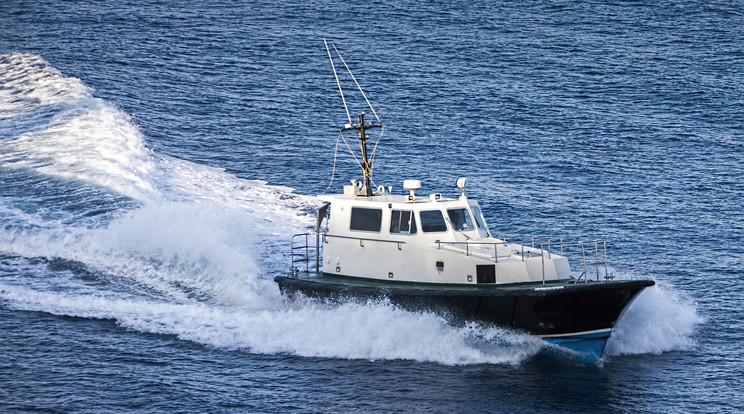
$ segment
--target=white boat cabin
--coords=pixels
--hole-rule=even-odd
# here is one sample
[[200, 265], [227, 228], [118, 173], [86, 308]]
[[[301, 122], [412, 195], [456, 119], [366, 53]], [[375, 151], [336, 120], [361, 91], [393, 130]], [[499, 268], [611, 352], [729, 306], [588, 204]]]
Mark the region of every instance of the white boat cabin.
[[462, 179], [462, 195], [458, 198], [446, 198], [434, 193], [428, 197], [417, 197], [414, 192], [420, 188], [419, 180], [406, 180], [403, 187], [411, 193], [407, 195], [393, 195], [380, 190], [373, 196], [364, 195], [359, 182], [344, 188], [344, 194], [318, 196], [330, 204], [327, 227], [323, 236], [323, 273], [335, 275], [391, 281], [448, 284], [503, 284], [568, 279], [571, 275], [567, 258], [535, 246], [518, 243], [509, 243], [491, 236], [477, 202], [466, 197], [464, 193], [464, 179]]

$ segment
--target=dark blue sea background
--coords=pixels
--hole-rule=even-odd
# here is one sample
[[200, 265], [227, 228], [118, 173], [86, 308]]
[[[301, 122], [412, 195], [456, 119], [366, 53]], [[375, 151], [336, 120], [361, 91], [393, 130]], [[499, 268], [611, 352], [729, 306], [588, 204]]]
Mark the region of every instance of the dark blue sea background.
[[[732, 412], [744, 410], [743, 364], [744, 188], [744, 4], [740, 1], [547, 1], [382, 2], [202, 1], [4, 1], [0, 2], [0, 412], [44, 412]], [[437, 192], [456, 197], [455, 178], [468, 177], [467, 195], [479, 200], [493, 233], [555, 235], [568, 239], [608, 239], [609, 270], [619, 279], [653, 278], [657, 285], [644, 291], [619, 322], [602, 361], [588, 366], [559, 353], [535, 336], [477, 323], [456, 326], [437, 314], [405, 311], [383, 302], [330, 304], [284, 300], [272, 278], [289, 270], [289, 236], [312, 228], [317, 195], [329, 187], [339, 129], [348, 122], [322, 39], [335, 43], [386, 126], [376, 151], [374, 181], [401, 194], [403, 178], [422, 179], [422, 195]], [[362, 175], [341, 140], [331, 192]], [[339, 59], [335, 59], [353, 118], [367, 108]]]

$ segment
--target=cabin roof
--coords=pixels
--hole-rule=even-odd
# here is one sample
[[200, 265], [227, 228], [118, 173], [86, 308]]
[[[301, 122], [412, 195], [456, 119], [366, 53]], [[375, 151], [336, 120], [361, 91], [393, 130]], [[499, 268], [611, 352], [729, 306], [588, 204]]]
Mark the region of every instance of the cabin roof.
[[364, 196], [337, 194], [326, 194], [324, 195], [319, 195], [318, 198], [324, 201], [332, 202], [335, 201], [343, 201], [361, 204], [373, 204], [377, 203], [382, 204], [395, 203], [418, 205], [441, 203], [446, 203], [459, 202], [460, 200], [453, 198], [448, 198], [442, 197], [436, 200], [432, 200], [429, 196], [416, 196], [415, 201], [408, 201], [408, 196], [404, 195], [394, 195], [386, 194], [382, 195]]

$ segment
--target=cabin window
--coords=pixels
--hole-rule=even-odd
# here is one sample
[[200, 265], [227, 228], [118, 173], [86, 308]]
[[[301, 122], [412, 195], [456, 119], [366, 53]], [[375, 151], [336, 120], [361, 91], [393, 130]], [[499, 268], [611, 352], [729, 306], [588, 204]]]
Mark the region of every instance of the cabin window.
[[350, 229], [353, 230], [368, 231], [379, 232], [381, 228], [382, 209], [375, 209], [352, 207], [351, 214]]
[[467, 209], [463, 208], [459, 208], [457, 209], [451, 209], [447, 211], [451, 223], [454, 229], [460, 231], [469, 231], [474, 229], [473, 223]]
[[392, 210], [391, 216], [390, 231], [391, 234], [416, 234], [417, 230], [415, 220], [415, 215], [410, 211]]
[[446, 223], [440, 210], [426, 210], [419, 213], [421, 223], [422, 231], [427, 232], [442, 232], [447, 231]]

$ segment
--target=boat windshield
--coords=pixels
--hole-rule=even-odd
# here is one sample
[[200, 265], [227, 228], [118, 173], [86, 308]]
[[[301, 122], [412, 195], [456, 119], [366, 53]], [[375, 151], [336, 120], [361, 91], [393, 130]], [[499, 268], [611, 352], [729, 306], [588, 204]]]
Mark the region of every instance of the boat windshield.
[[483, 229], [484, 230], [488, 233], [490, 233], [486, 224], [479, 206], [475, 205], [471, 205], [471, 208], [477, 224], [479, 228]]
[[463, 208], [458, 208], [456, 209], [450, 209], [447, 211], [451, 223], [454, 229], [460, 231], [469, 231], [474, 229], [473, 223], [467, 209]]

